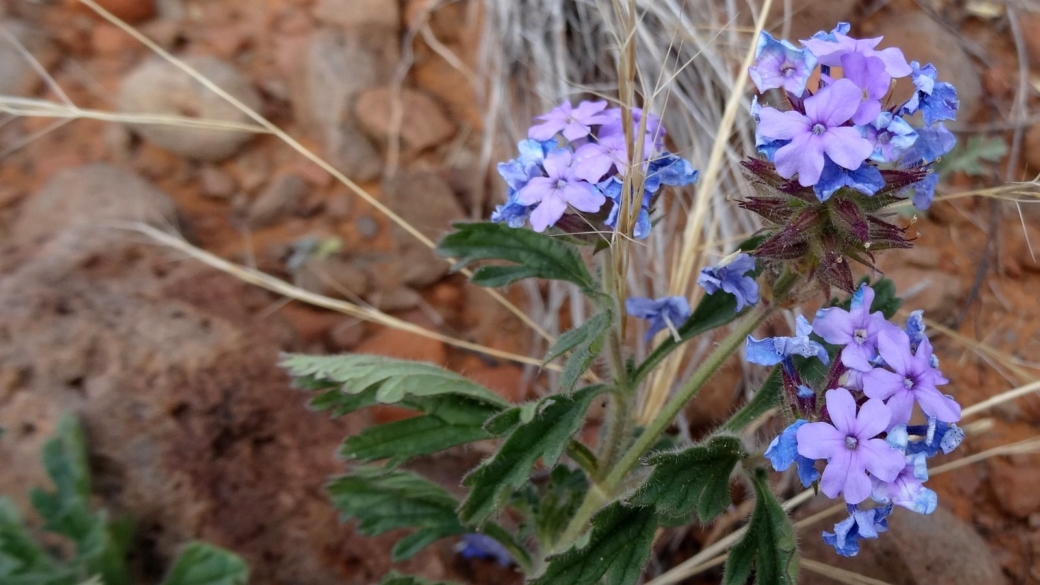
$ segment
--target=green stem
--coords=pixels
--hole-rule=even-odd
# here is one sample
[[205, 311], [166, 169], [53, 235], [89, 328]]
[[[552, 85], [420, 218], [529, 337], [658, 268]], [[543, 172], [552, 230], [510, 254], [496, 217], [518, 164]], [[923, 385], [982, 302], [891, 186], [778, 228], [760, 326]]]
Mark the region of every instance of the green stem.
[[575, 439], [570, 439], [565, 447], [567, 455], [579, 465], [584, 472], [590, 477], [598, 477], [600, 473], [600, 466], [596, 456], [586, 445]]
[[600, 463], [599, 473], [594, 476], [597, 480], [602, 480], [605, 473], [609, 471], [618, 455], [622, 442], [627, 433], [631, 416], [629, 398], [624, 392], [612, 392], [611, 397], [610, 413], [608, 426], [604, 435], [603, 445], [599, 459]]
[[636, 465], [641, 457], [648, 451], [686, 405], [730, 356], [744, 343], [746, 336], [755, 330], [773, 311], [773, 306], [762, 303], [745, 316], [734, 330], [724, 338], [669, 402], [664, 407], [661, 412], [625, 453], [617, 464], [612, 466], [609, 473], [595, 490], [591, 490], [559, 541], [562, 546], [569, 546], [583, 532], [592, 516], [613, 494], [619, 484]]

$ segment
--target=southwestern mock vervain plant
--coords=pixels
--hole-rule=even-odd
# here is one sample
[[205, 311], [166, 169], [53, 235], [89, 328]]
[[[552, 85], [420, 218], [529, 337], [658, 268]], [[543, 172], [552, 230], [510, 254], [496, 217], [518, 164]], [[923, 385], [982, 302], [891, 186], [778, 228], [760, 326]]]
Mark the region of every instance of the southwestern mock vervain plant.
[[[605, 101], [565, 102], [535, 121], [515, 158], [497, 166], [509, 194], [487, 222], [457, 224], [437, 250], [461, 267], [486, 260], [470, 276], [477, 285], [499, 287], [529, 278], [571, 282], [596, 308], [588, 319], [556, 340], [545, 356], [545, 364], [567, 356], [543, 399], [512, 405], [485, 388], [437, 366], [370, 356], [286, 356], [282, 362], [303, 389], [319, 392], [310, 405], [338, 416], [378, 404], [395, 404], [419, 415], [370, 428], [346, 439], [340, 454], [359, 463], [328, 486], [333, 502], [365, 535], [413, 527], [392, 549], [393, 560], [406, 559], [440, 538], [456, 537], [459, 556], [514, 565], [536, 585], [632, 585], [639, 580], [660, 527], [710, 521], [731, 506], [732, 479], [749, 482], [755, 506], [744, 536], [729, 553], [723, 583], [793, 584], [797, 581], [798, 557], [793, 525], [769, 487], [769, 471], [796, 467], [801, 484], [845, 501], [850, 515], [822, 537], [839, 555], [854, 555], [864, 538], [879, 538], [896, 506], [927, 515], [937, 507], [936, 493], [926, 487], [928, 458], [953, 450], [962, 439], [959, 404], [940, 390], [947, 382], [924, 332], [923, 315], [915, 311], [902, 327], [890, 321], [900, 303], [889, 280], [854, 282], [849, 259], [873, 266], [874, 252], [912, 246], [886, 208], [907, 198], [923, 209], [931, 203], [937, 178], [930, 165], [953, 147], [953, 137], [942, 125], [958, 108], [955, 88], [938, 80], [934, 67], [907, 61], [898, 49], [875, 50], [881, 39], [853, 40], [844, 22], [797, 45], [762, 34], [749, 75], [763, 95], [751, 101], [759, 156], [743, 163], [755, 193], [739, 204], [766, 220], [768, 226], [713, 266], [702, 268], [697, 282], [706, 294], [694, 308], [687, 297], [625, 298], [625, 244], [651, 236], [660, 198], [698, 180], [691, 163], [669, 152], [659, 116], [634, 106], [612, 107]], [[743, 345], [748, 361], [774, 370], [751, 400], [698, 445], [668, 431], [675, 419], [718, 370]], [[671, 398], [647, 424], [638, 425], [635, 412], [649, 377], [682, 343], [732, 324], [688, 379], [676, 380]], [[402, 466], [410, 460], [476, 441], [494, 441], [496, 450], [461, 480], [468, 492], [461, 503], [448, 491]], [[794, 335], [757, 339], [751, 335], [771, 316], [794, 305], [821, 290], [827, 303], [811, 321], [797, 314]], [[763, 449], [739, 433], [776, 406], [786, 427]], [[596, 441], [587, 442], [588, 411], [594, 400], [608, 404]], [[905, 104], [891, 104], [891, 85], [908, 77], [914, 93]], [[643, 340], [625, 331], [627, 316], [648, 322]], [[383, 583], [414, 584], [424, 581], [395, 574]], [[850, 294], [844, 301], [829, 297], [833, 286]], [[652, 345], [644, 359], [636, 360], [638, 344]], [[907, 121], [919, 112], [923, 127]]]

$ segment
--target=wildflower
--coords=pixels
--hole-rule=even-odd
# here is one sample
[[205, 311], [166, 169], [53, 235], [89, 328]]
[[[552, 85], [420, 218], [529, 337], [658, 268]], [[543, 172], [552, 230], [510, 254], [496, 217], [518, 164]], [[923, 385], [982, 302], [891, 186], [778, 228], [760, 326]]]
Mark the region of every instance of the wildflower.
[[904, 331], [896, 329], [879, 332], [878, 337], [878, 351], [888, 368], [876, 368], [864, 374], [864, 386], [866, 395], [873, 398], [884, 400], [891, 410], [893, 423], [905, 423], [910, 420], [915, 402], [919, 404], [924, 413], [943, 422], [955, 422], [960, 419], [961, 407], [956, 401], [940, 392], [935, 386], [949, 383], [931, 364], [932, 347], [927, 339], [922, 339], [916, 352], [911, 352], [910, 339]]
[[518, 142], [517, 146], [520, 156], [515, 159], [499, 164], [497, 168], [499, 173], [511, 189], [518, 190], [527, 184], [532, 178], [542, 175], [542, 165], [546, 155], [557, 146], [554, 141], [540, 142], [536, 140], [528, 139]]
[[755, 61], [749, 68], [749, 74], [760, 92], [776, 88], [783, 88], [788, 92], [799, 97], [803, 94], [808, 80], [816, 66], [817, 57], [807, 50], [797, 48], [786, 40], [777, 40], [768, 33], [762, 32], [757, 46]]
[[835, 193], [846, 186], [867, 195], [873, 195], [886, 185], [879, 169], [875, 166], [866, 163], [862, 164], [855, 170], [849, 170], [841, 167], [833, 162], [829, 157], [825, 157], [824, 167], [818, 181], [813, 187], [814, 193], [819, 201], [825, 202]]
[[[631, 108], [631, 112], [633, 124], [633, 130], [637, 131], [645, 115], [646, 123], [644, 134], [644, 145], [643, 150], [644, 158], [648, 157], [649, 153], [663, 148], [666, 131], [662, 126], [660, 117], [651, 113], [645, 113], [639, 108]], [[622, 117], [623, 112], [622, 108], [609, 108], [602, 113], [607, 119], [599, 129], [596, 135], [600, 138], [611, 136], [624, 136]]]
[[888, 528], [887, 517], [891, 514], [893, 509], [892, 504], [881, 507], [863, 510], [855, 506], [847, 506], [850, 516], [834, 525], [835, 533], [823, 532], [823, 538], [826, 543], [834, 547], [838, 554], [848, 557], [857, 555], [860, 549], [859, 540], [864, 538], [871, 539], [877, 539], [879, 533], [886, 532]]
[[868, 57], [856, 52], [841, 56], [840, 60], [843, 70], [844, 78], [854, 83], [861, 91], [859, 106], [852, 118], [853, 123], [864, 124], [873, 121], [881, 111], [881, 100], [886, 94], [890, 88], [892, 79], [886, 71], [885, 64], [877, 57]]
[[819, 343], [813, 340], [808, 336], [814, 332], [812, 327], [803, 316], [798, 315], [796, 319], [796, 335], [792, 337], [774, 337], [757, 340], [749, 335], [746, 342], [747, 360], [752, 363], [767, 366], [776, 365], [788, 357], [798, 355], [808, 358], [815, 356], [821, 360], [825, 365], [829, 363], [829, 357], [826, 349]]
[[884, 482], [874, 478], [873, 482], [872, 499], [879, 503], [888, 504], [894, 504], [920, 514], [930, 514], [936, 510], [938, 498], [936, 493], [932, 490], [923, 486], [923, 482], [928, 480], [926, 457], [922, 452], [905, 456], [906, 465], [892, 482]]
[[841, 355], [841, 361], [848, 368], [865, 372], [870, 371], [873, 367], [871, 363], [877, 358], [877, 339], [879, 332], [896, 327], [889, 323], [880, 312], [870, 313], [875, 294], [872, 288], [864, 284], [854, 293], [849, 311], [836, 307], [822, 309], [817, 312], [813, 325], [814, 331], [829, 343], [844, 346]]
[[884, 64], [886, 73], [893, 79], [898, 79], [910, 75], [913, 71], [899, 48], [888, 48], [880, 51], [874, 50], [884, 37], [879, 37], [871, 39], [854, 39], [846, 35], [847, 29], [843, 32], [836, 28], [828, 35], [802, 40], [801, 43], [817, 56], [819, 64], [826, 66], [842, 66], [841, 59], [845, 55], [858, 54], [865, 58], [877, 58]]
[[914, 207], [920, 210], [927, 210], [930, 206], [934, 199], [935, 189], [939, 179], [937, 174], [932, 173], [927, 176], [921, 181], [914, 184], [911, 188], [913, 192], [912, 201]]
[[813, 460], [807, 458], [799, 454], [796, 435], [797, 431], [802, 425], [807, 424], [807, 421], [799, 419], [780, 433], [769, 445], [764, 454], [776, 471], [785, 471], [793, 464], [797, 464], [798, 475], [803, 487], [809, 487], [820, 478], [820, 473], [815, 469]]
[[866, 400], [857, 415], [856, 402], [849, 391], [842, 387], [826, 392], [826, 407], [832, 422], [807, 423], [797, 430], [798, 453], [810, 459], [827, 459], [827, 465], [822, 475], [821, 491], [829, 497], [836, 498], [840, 492], [848, 504], [856, 505], [868, 498], [873, 487], [867, 473], [883, 481], [894, 481], [905, 466], [903, 454], [891, 448], [887, 442], [876, 437], [888, 428], [892, 415], [891, 410], [879, 399]]
[[626, 311], [632, 316], [649, 321], [649, 329], [644, 338], [648, 342], [661, 330], [668, 329], [675, 339], [679, 338], [678, 328], [691, 316], [691, 310], [688, 300], [681, 296], [671, 296], [657, 299], [634, 297], [627, 299], [625, 305]]
[[491, 221], [495, 223], [505, 223], [512, 228], [522, 228], [528, 220], [533, 209], [533, 206], [523, 205], [517, 199], [517, 191], [511, 190], [509, 197], [506, 203], [496, 207], [491, 216]]
[[957, 139], [946, 129], [944, 124], [940, 123], [931, 127], [917, 129], [917, 139], [903, 157], [904, 165], [927, 163], [933, 162], [953, 149]]
[[720, 289], [735, 296], [737, 304], [736, 311], [740, 311], [746, 306], [753, 306], [759, 302], [759, 289], [757, 281], [752, 277], [745, 274], [755, 269], [755, 259], [748, 254], [742, 252], [724, 259], [717, 266], [703, 268], [698, 278], [698, 284], [704, 288], [709, 294], [714, 294]]
[[648, 165], [644, 187], [648, 193], [655, 193], [663, 186], [683, 187], [694, 183], [698, 180], [699, 172], [693, 168], [692, 164], [687, 160], [668, 152], [664, 152], [650, 160]]
[[[623, 135], [600, 136], [597, 140], [581, 145], [575, 152], [575, 175], [592, 183], [598, 182], [614, 169], [617, 175], [623, 176], [627, 173], [628, 159], [626, 141]], [[650, 152], [643, 155], [649, 156]]]
[[542, 123], [532, 126], [528, 132], [528, 137], [535, 140], [541, 141], [552, 140], [559, 132], [569, 141], [574, 141], [588, 136], [591, 132], [591, 126], [604, 124], [610, 122], [611, 118], [603, 113], [607, 106], [606, 101], [583, 101], [575, 109], [570, 102], [565, 102], [548, 113], [537, 117]]
[[534, 231], [541, 232], [554, 224], [563, 216], [568, 204], [583, 212], [597, 212], [606, 200], [594, 185], [581, 180], [576, 174], [571, 151], [567, 149], [559, 149], [547, 154], [543, 164], [547, 176], [532, 178], [522, 189], [518, 190], [516, 199], [519, 204], [530, 206], [537, 205], [531, 213], [530, 220]]
[[911, 97], [902, 108], [901, 112], [911, 114], [921, 110], [925, 124], [930, 126], [939, 121], [955, 119], [959, 104], [956, 89], [951, 83], [937, 82], [937, 70], [931, 63], [922, 67], [915, 61], [910, 63], [912, 80], [917, 91]]
[[860, 133], [874, 145], [874, 150], [870, 157], [873, 161], [881, 163], [893, 163], [899, 160], [901, 156], [913, 146], [917, 139], [917, 132], [900, 117], [886, 111], [879, 114], [870, 122], [859, 127]]
[[853, 128], [845, 125], [855, 113], [859, 106], [861, 92], [851, 81], [841, 78], [804, 101], [805, 114], [795, 111], [782, 112], [770, 107], [763, 107], [760, 112], [759, 130], [763, 136], [776, 140], [790, 140], [791, 142], [778, 149], [775, 156], [776, 171], [782, 178], [790, 179], [797, 173], [799, 184], [806, 187], [817, 183], [823, 168], [825, 154], [841, 167], [855, 170], [873, 151], [873, 146]]
[[921, 341], [925, 339], [925, 325], [923, 317], [923, 310], [919, 310], [912, 311], [906, 321], [905, 329], [911, 344], [911, 349], [915, 352]]
[[773, 140], [762, 135], [760, 127], [762, 106], [759, 104], [757, 96], [753, 96], [750, 111], [752, 118], [756, 124], [756, 131], [755, 135], [757, 151], [765, 157], [770, 162], [774, 161], [776, 151], [783, 146], [789, 143], [789, 140]]
[[460, 542], [456, 545], [455, 550], [464, 559], [477, 559], [494, 560], [504, 567], [511, 565], [513, 560], [509, 552], [497, 541], [485, 535], [476, 533], [468, 533], [462, 535]]
[[931, 417], [927, 426], [914, 426], [907, 429], [917, 435], [923, 436], [923, 440], [908, 442], [907, 449], [908, 454], [923, 454], [929, 458], [935, 456], [941, 451], [945, 454], [949, 454], [963, 442], [965, 435], [964, 430], [952, 423], [948, 424]]

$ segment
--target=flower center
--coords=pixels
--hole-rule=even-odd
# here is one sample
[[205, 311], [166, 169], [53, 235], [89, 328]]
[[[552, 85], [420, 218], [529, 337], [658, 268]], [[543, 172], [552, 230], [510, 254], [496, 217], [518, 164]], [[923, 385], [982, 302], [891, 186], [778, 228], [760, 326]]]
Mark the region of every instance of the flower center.
[[556, 189], [562, 189], [567, 186], [567, 181], [563, 179], [558, 179], [555, 185]]
[[906, 376], [908, 377], [904, 377], [903, 382], [904, 387], [908, 390], [912, 389], [915, 385], [915, 381], [912, 377]]
[[780, 71], [782, 76], [786, 78], [790, 78], [795, 74], [796, 70], [795, 66], [789, 62], [785, 62]]
[[878, 133], [877, 139], [878, 144], [887, 144], [891, 141], [892, 137], [891, 133], [887, 132]]
[[858, 445], [858, 438], [853, 436], [845, 436], [845, 447], [849, 450], [855, 450]]
[[821, 135], [825, 133], [827, 129], [822, 123], [817, 123], [811, 128], [811, 132], [815, 135]]
[[856, 343], [862, 345], [867, 339], [867, 332], [865, 328], [854, 329], [854, 339]]

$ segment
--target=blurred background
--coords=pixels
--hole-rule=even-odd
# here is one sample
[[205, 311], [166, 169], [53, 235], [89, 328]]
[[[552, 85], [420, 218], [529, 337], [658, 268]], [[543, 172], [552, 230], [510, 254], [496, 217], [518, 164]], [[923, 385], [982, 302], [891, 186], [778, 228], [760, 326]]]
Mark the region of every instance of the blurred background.
[[[383, 205], [433, 241], [455, 220], [486, 218], [505, 193], [493, 165], [511, 154], [531, 118], [565, 99], [616, 92], [616, 47], [609, 1], [584, 0], [97, 0], [100, 4], [287, 135], [279, 135], [76, 0], [5, 0], [0, 5], [0, 423], [0, 490], [27, 509], [28, 488], [46, 484], [39, 448], [63, 413], [77, 413], [87, 429], [97, 502], [135, 522], [131, 558], [144, 583], [160, 575], [179, 544], [200, 537], [244, 556], [257, 584], [372, 583], [388, 569], [391, 535], [366, 539], [338, 522], [322, 485], [343, 467], [333, 456], [343, 437], [369, 423], [361, 414], [334, 421], [309, 411], [276, 363], [279, 351], [371, 353], [441, 363], [518, 402], [538, 395], [547, 386], [537, 370], [268, 292], [203, 264], [190, 248], [172, 249], [125, 227], [143, 221], [219, 257], [272, 275], [301, 289], [446, 336], [517, 354], [542, 356], [542, 339], [489, 294], [470, 285], [383, 211]], [[911, 308], [924, 308], [953, 393], [965, 406], [1040, 377], [1040, 208], [1006, 183], [1033, 180], [1040, 167], [1040, 12], [1026, 3], [979, 0], [777, 0], [767, 17], [769, 31], [796, 39], [850, 20], [854, 37], [884, 36], [910, 59], [932, 63], [960, 92], [959, 148], [944, 161], [940, 199], [927, 213], [903, 217], [917, 235], [915, 251], [886, 253], [879, 264]], [[810, 528], [801, 539], [807, 556], [893, 583], [1040, 583], [1040, 454], [990, 458], [933, 479], [942, 507], [934, 518], [908, 519], [854, 561], [838, 560]], [[672, 149], [703, 169], [752, 35], [758, 3], [724, 0], [639, 2], [638, 54], [646, 103], [665, 118]], [[706, 198], [702, 247], [689, 262], [705, 265], [756, 225], [732, 203], [746, 190], [736, 163], [753, 151], [753, 132], [744, 106], [729, 141], [715, 191], [673, 193], [664, 205], [669, 213], [629, 275], [635, 295], [667, 292], [670, 253], [697, 198]], [[963, 456], [1038, 435], [1040, 401], [1031, 396], [993, 409], [961, 451]], [[398, 568], [424, 576], [476, 583], [518, 583], [516, 576], [490, 562], [460, 560], [445, 540]], [[734, 359], [681, 422], [696, 437], [734, 410], [752, 386]], [[564, 288], [531, 286], [507, 292], [548, 333], [582, 320], [585, 308]], [[724, 533], [718, 525], [659, 538], [654, 572], [675, 565]], [[461, 473], [484, 454], [473, 447], [420, 463], [455, 490]], [[340, 181], [303, 152], [312, 152], [350, 180]], [[386, 408], [375, 415], [385, 421], [401, 414]], [[711, 571], [688, 582], [718, 582]]]

